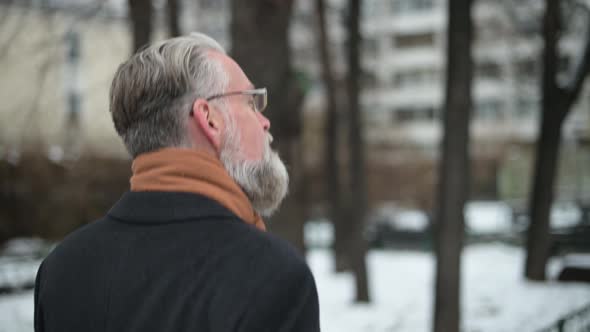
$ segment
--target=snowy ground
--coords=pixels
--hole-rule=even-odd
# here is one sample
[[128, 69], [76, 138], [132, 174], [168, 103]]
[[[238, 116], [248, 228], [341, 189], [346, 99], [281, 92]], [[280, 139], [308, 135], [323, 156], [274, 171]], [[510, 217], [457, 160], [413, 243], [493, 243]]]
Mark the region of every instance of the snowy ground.
[[[326, 332], [377, 332], [406, 331], [410, 332], [430, 331], [431, 317], [434, 261], [430, 254], [419, 252], [393, 251], [372, 251], [367, 258], [370, 275], [370, 287], [373, 303], [369, 305], [353, 305], [353, 280], [349, 274], [333, 274], [331, 253], [326, 250], [314, 250], [307, 256], [317, 281], [320, 303], [322, 330]], [[495, 331], [535, 331], [552, 323], [564, 314], [590, 304], [590, 284], [532, 283], [523, 280], [521, 274], [524, 257], [522, 249], [499, 244], [484, 244], [467, 247], [464, 252], [463, 279], [463, 313], [464, 331], [474, 332]], [[31, 291], [16, 295], [0, 296], [0, 332], [32, 331], [33, 314], [32, 309], [33, 296]], [[552, 262], [550, 271], [556, 271], [558, 262]]]
[[33, 331], [33, 292], [31, 291], [15, 295], [6, 295], [0, 296], [0, 332], [28, 332]]
[[[331, 273], [333, 261], [328, 251], [313, 251], [308, 258], [316, 277], [320, 299], [322, 331], [333, 332], [429, 331], [431, 327], [431, 313], [433, 304], [434, 274], [434, 258], [429, 254], [418, 252], [388, 251], [372, 251], [368, 257], [368, 266], [370, 273], [370, 292], [373, 302], [369, 305], [350, 305], [353, 294], [353, 278], [348, 274], [335, 275]], [[500, 244], [472, 245], [464, 250], [462, 275], [463, 279], [463, 330], [471, 332], [536, 331], [549, 325], [565, 314], [590, 304], [590, 284], [538, 283], [525, 282], [522, 277], [522, 268], [524, 261], [524, 253], [521, 249]], [[560, 267], [556, 261], [549, 266], [553, 273]]]

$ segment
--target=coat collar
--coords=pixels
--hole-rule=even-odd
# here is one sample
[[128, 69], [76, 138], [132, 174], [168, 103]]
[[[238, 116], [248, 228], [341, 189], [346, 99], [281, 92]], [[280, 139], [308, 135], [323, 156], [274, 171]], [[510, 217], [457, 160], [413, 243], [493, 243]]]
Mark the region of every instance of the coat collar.
[[165, 148], [159, 150], [142, 154], [134, 160], [132, 165], [133, 175], [130, 180], [131, 191], [138, 192], [148, 191], [163, 192], [184, 192], [202, 195], [214, 200], [232, 212], [245, 222], [253, 225], [263, 231], [266, 229], [263, 221], [259, 214], [255, 212], [250, 201], [245, 193], [228, 173], [219, 159], [207, 151], [177, 148]]
[[132, 223], [153, 224], [214, 218], [238, 218], [232, 212], [215, 201], [199, 194], [179, 192], [126, 192], [107, 214], [111, 217], [121, 221]]

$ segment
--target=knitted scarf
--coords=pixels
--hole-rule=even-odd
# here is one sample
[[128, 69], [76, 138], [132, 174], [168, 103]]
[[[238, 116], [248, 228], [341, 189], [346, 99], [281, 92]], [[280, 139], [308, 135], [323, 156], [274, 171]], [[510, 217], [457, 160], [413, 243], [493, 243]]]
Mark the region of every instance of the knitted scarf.
[[247, 196], [234, 180], [228, 174], [219, 159], [209, 153], [203, 151], [175, 148], [166, 148], [156, 151], [139, 155], [132, 163], [131, 191], [153, 191], [176, 192], [187, 192], [200, 194], [216, 201], [231, 211], [248, 224], [252, 225], [265, 232], [266, 228], [263, 220], [254, 210]]

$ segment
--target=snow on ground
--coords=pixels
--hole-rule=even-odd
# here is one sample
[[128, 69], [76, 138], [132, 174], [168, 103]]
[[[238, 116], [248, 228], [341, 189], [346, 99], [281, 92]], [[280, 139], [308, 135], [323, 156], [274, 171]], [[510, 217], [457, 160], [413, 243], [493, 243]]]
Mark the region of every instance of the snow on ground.
[[[434, 259], [430, 254], [419, 252], [389, 251], [372, 251], [368, 257], [368, 267], [370, 274], [370, 293], [374, 302], [368, 305], [351, 305], [353, 297], [353, 280], [350, 274], [331, 274], [333, 262], [330, 252], [317, 250], [311, 252], [308, 258], [316, 279], [320, 300], [322, 330], [326, 332], [365, 332], [406, 331], [410, 332], [429, 331], [431, 327], [431, 313], [433, 304], [434, 276]], [[590, 285], [577, 283], [566, 284], [553, 282], [543, 283], [533, 283], [522, 280], [522, 268], [524, 261], [524, 253], [522, 249], [501, 244], [472, 245], [464, 250], [462, 275], [463, 281], [463, 330], [471, 332], [535, 331], [552, 324], [563, 315], [590, 304]], [[549, 269], [555, 271], [557, 267], [555, 261]]]
[[27, 287], [34, 284], [36, 273], [41, 262], [41, 259], [30, 259], [24, 260], [5, 257], [0, 257], [0, 290], [6, 288], [20, 288]]
[[23, 293], [11, 295], [4, 295], [0, 296], [0, 332], [29, 332], [33, 331], [33, 291], [28, 291]]
[[[385, 332], [400, 331], [417, 332], [430, 330], [432, 305], [434, 259], [429, 253], [410, 251], [371, 251], [367, 258], [370, 275], [370, 290], [373, 302], [367, 305], [351, 305], [354, 294], [352, 276], [348, 273], [334, 274], [331, 251], [316, 249], [309, 253], [308, 260], [316, 279], [320, 300], [322, 332]], [[463, 313], [464, 331], [469, 332], [535, 331], [551, 324], [565, 314], [590, 304], [590, 285], [577, 283], [533, 283], [522, 280], [522, 268], [524, 261], [524, 253], [522, 249], [501, 244], [482, 244], [466, 247], [463, 257]], [[20, 294], [0, 296], [0, 332], [21, 332], [33, 330], [33, 291], [28, 291]], [[550, 266], [551, 274], [555, 274], [559, 266], [555, 260]]]

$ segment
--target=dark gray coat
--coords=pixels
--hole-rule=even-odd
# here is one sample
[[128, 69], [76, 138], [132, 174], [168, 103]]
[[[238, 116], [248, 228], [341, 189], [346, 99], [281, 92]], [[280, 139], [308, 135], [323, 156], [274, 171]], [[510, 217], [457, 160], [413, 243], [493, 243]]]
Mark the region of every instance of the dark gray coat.
[[319, 311], [315, 282], [304, 260], [285, 242], [267, 233], [262, 232], [240, 220], [228, 210], [214, 201], [196, 194], [155, 192], [128, 192], [104, 217], [72, 233], [45, 259], [38, 272], [35, 291], [35, 328], [36, 332], [71, 331], [141, 331], [208, 332], [237, 331], [250, 332], [302, 331], [309, 332], [319, 331]]

